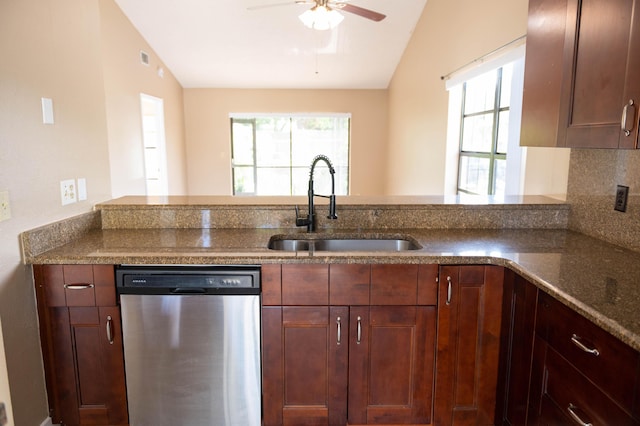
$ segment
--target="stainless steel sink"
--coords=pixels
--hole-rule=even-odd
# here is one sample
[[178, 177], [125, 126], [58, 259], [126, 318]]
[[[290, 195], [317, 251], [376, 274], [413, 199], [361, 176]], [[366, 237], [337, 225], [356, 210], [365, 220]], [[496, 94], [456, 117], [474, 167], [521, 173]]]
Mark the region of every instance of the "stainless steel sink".
[[334, 252], [361, 251], [392, 251], [394, 252], [412, 250], [417, 250], [422, 248], [417, 242], [410, 237], [399, 237], [377, 236], [358, 237], [354, 238], [338, 236], [302, 237], [280, 236], [276, 235], [271, 238], [268, 244], [268, 248], [272, 250], [287, 251], [330, 251]]

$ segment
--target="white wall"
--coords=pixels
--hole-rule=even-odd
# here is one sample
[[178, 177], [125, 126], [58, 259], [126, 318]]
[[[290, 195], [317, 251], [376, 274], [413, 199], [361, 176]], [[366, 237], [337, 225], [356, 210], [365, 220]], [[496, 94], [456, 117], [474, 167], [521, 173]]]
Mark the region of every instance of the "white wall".
[[448, 95], [441, 77], [465, 65], [526, 33], [528, 8], [528, 0], [491, 0], [479, 2], [474, 0], [428, 0], [422, 15], [395, 73], [389, 88], [389, 142], [387, 182], [386, 193], [391, 194], [416, 194], [439, 195], [444, 193], [445, 178]]
[[[35, 300], [30, 267], [22, 264], [18, 236], [21, 231], [89, 210], [94, 203], [110, 198], [109, 174], [104, 90], [100, 49], [100, 22], [98, 0], [1, 0], [0, 5], [0, 134], [0, 191], [9, 190], [12, 219], [0, 223], [0, 309], [11, 402], [16, 425], [39, 425], [48, 415], [36, 313]], [[65, 206], [61, 206], [59, 180], [86, 177], [89, 200]], [[53, 98], [55, 125], [42, 124], [41, 97]]]
[[4, 403], [5, 407], [5, 411], [7, 416], [8, 421], [7, 426], [14, 426], [10, 394], [9, 390], [8, 377], [6, 365], [6, 360], [4, 348], [4, 343], [2, 333], [2, 322], [0, 318], [0, 403]]
[[[117, 197], [125, 195], [145, 195], [146, 185], [144, 170], [144, 150], [142, 142], [142, 125], [140, 93], [164, 99], [165, 133], [167, 156], [168, 193], [174, 195], [186, 195], [187, 188], [184, 131], [183, 89], [169, 70], [131, 24], [116, 4], [110, 0], [100, 1], [101, 41], [108, 134], [109, 158], [112, 196]], [[141, 64], [140, 57], [141, 49], [149, 55], [149, 65]], [[157, 72], [162, 69], [162, 76]]]
[[[0, 373], [0, 399], [9, 398], [15, 425], [40, 425], [48, 414], [31, 267], [22, 263], [19, 235], [23, 231], [91, 210], [93, 205], [112, 198], [109, 158], [109, 141], [118, 141], [117, 114], [140, 114], [139, 93], [144, 89], [171, 100], [165, 112], [175, 124], [167, 130], [176, 142], [174, 155], [178, 160], [171, 170], [180, 186], [175, 191], [182, 191], [185, 184], [183, 159], [182, 90], [167, 72], [162, 83], [119, 80], [114, 68], [127, 61], [136, 63], [142, 39], [122, 16], [112, 0], [0, 0], [0, 191], [9, 191], [11, 219], [0, 222], [0, 312], [7, 375]], [[88, 200], [61, 206], [59, 181], [86, 178]], [[41, 97], [53, 98], [55, 124], [42, 124]], [[127, 188], [132, 175], [122, 173], [118, 188]], [[126, 96], [136, 96], [136, 106], [126, 107]], [[116, 104], [121, 110], [113, 113]]]
[[376, 195], [384, 192], [388, 128], [387, 123], [387, 90], [276, 90], [232, 89], [186, 89], [184, 94], [186, 130], [189, 191], [189, 195], [231, 195], [231, 150], [229, 113], [306, 113], [310, 112], [351, 113], [350, 146], [350, 194], [355, 195]]

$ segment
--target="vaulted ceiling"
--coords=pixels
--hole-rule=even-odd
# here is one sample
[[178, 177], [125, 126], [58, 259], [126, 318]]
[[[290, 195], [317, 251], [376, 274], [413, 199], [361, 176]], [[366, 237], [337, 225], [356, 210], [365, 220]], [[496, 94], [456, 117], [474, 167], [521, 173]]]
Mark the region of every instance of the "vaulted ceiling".
[[308, 29], [297, 17], [313, 5], [280, 0], [121, 0], [115, 0], [119, 7], [185, 88], [306, 88], [373, 89], [386, 88], [410, 38], [427, 0], [349, 0], [350, 4], [382, 13], [387, 18], [376, 22], [342, 10], [345, 19], [334, 29], [323, 31]]

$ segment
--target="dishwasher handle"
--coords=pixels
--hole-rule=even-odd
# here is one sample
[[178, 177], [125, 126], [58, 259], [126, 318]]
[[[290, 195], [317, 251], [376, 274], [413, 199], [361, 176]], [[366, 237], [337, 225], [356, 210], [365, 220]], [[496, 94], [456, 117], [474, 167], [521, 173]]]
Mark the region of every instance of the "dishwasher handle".
[[207, 294], [207, 289], [203, 288], [187, 287], [180, 287], [172, 289], [170, 291], [171, 294], [179, 295], [182, 294]]

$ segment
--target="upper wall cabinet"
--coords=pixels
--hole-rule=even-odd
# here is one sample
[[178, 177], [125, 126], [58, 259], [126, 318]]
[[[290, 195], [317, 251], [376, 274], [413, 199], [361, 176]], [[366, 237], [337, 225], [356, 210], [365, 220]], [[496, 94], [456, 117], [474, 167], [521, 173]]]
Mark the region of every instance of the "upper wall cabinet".
[[637, 147], [640, 94], [640, 81], [637, 77], [640, 64], [640, 13], [634, 9], [640, 4], [640, 0], [530, 0], [522, 115], [521, 146], [532, 146], [594, 148], [620, 148], [633, 149]]

